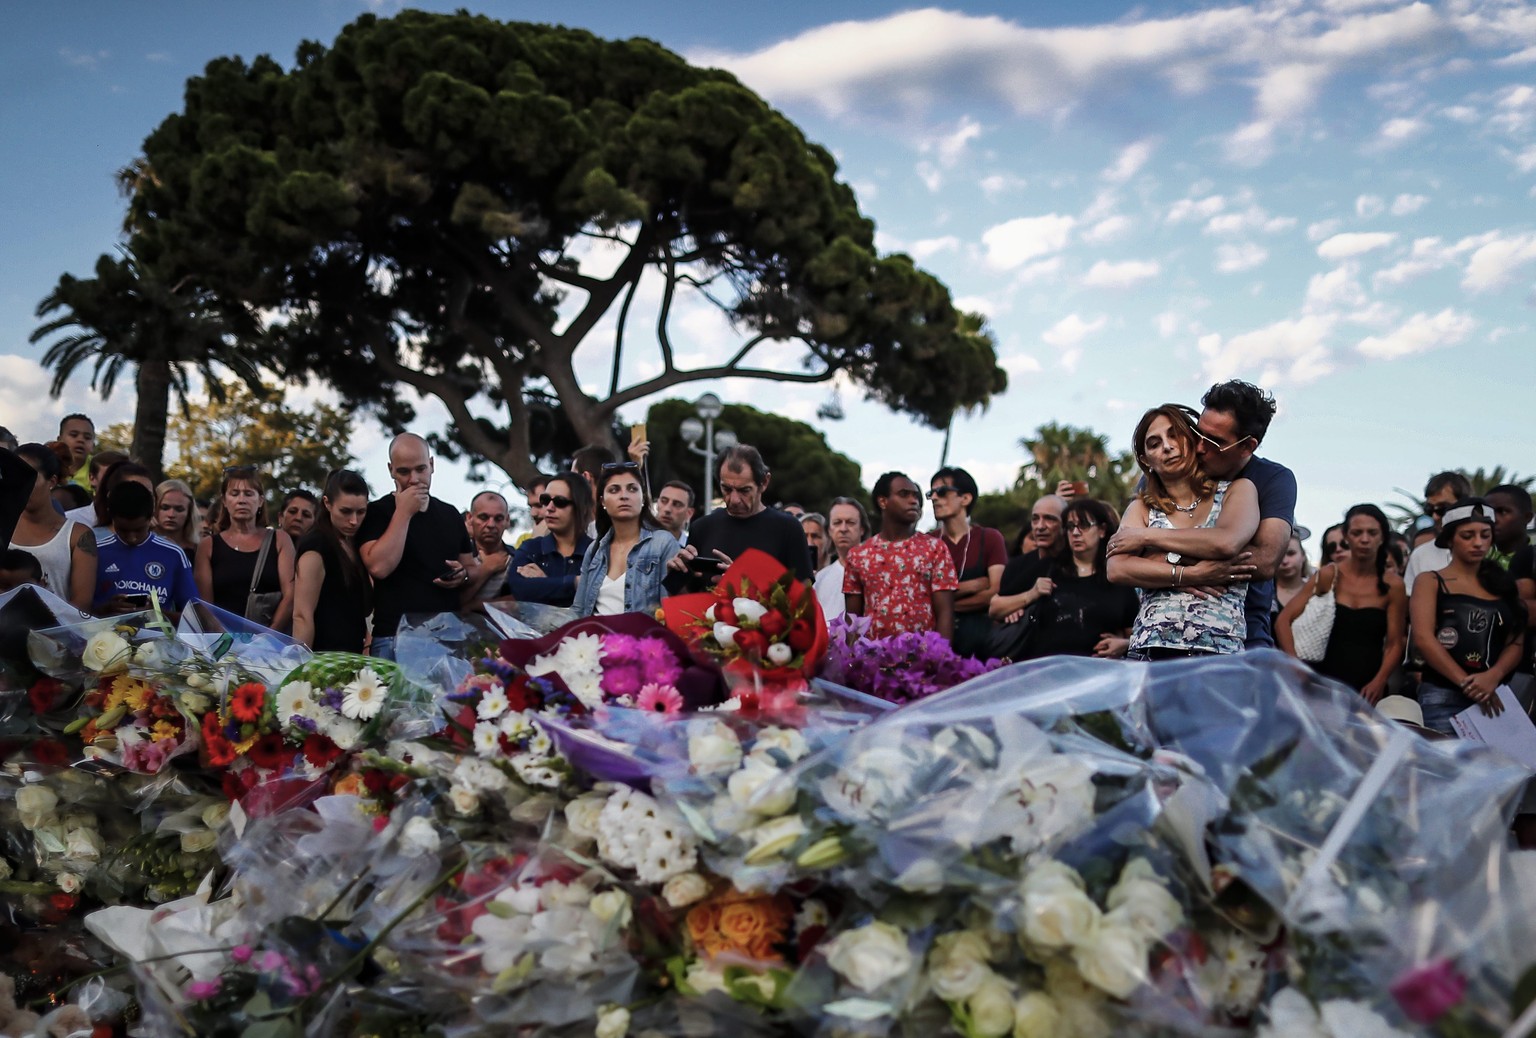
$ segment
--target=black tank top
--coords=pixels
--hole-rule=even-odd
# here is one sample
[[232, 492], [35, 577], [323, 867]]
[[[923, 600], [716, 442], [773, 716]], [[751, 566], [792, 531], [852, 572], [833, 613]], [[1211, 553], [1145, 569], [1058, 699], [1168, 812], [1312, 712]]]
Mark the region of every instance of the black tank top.
[[[244, 617], [259, 548], [251, 552], [239, 551], [229, 546], [220, 534], [214, 533], [212, 537], [213, 546], [210, 561], [214, 606]], [[274, 535], [256, 593], [268, 593], [282, 590], [278, 562], [279, 549]]]
[[[1462, 670], [1471, 675], [1490, 669], [1508, 643], [1515, 628], [1514, 608], [1504, 599], [1484, 599], [1469, 595], [1449, 592], [1442, 578], [1437, 572], [1436, 639]], [[1425, 672], [1425, 680], [1445, 688], [1457, 688], [1457, 683], [1428, 667]]]

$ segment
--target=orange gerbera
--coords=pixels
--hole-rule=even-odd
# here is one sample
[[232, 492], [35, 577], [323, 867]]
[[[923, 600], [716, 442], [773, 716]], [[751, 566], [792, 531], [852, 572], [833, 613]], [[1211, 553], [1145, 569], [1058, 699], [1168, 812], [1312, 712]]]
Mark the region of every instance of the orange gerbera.
[[254, 723], [260, 720], [265, 704], [266, 696], [266, 687], [259, 683], [252, 682], [237, 686], [230, 699], [230, 712], [238, 720], [244, 723]]
[[749, 896], [733, 891], [693, 907], [685, 919], [690, 938], [704, 956], [714, 958], [723, 955], [743, 956], [762, 961], [780, 962], [783, 958], [775, 948], [785, 941], [793, 916], [793, 904], [784, 896]]

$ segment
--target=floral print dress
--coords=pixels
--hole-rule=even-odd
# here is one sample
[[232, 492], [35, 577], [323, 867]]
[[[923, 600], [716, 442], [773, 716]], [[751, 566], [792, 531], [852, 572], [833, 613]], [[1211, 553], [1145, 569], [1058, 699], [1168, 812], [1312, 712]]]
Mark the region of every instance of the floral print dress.
[[[1246, 635], [1245, 603], [1248, 581], [1228, 585], [1218, 597], [1200, 598], [1183, 588], [1150, 589], [1144, 592], [1129, 644], [1129, 652], [1136, 653], [1152, 649], [1169, 649], [1210, 654], [1229, 654], [1242, 652]], [[1199, 528], [1211, 528], [1217, 523], [1230, 482], [1222, 481], [1216, 486], [1209, 515]], [[1157, 509], [1149, 509], [1147, 524], [1149, 528], [1174, 529], [1167, 513]]]

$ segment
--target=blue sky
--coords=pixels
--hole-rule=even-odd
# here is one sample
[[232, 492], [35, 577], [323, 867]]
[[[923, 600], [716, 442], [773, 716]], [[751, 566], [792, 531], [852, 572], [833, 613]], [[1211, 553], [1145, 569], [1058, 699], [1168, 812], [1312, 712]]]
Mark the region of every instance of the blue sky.
[[[887, 249], [910, 251], [967, 306], [988, 314], [1013, 386], [984, 413], [957, 421], [951, 455], [992, 488], [1008, 483], [1021, 458], [1016, 441], [1047, 420], [1090, 426], [1124, 449], [1141, 410], [1169, 399], [1194, 403], [1212, 380], [1239, 375], [1270, 387], [1282, 405], [1263, 452], [1297, 470], [1302, 521], [1319, 530], [1355, 501], [1391, 501], [1441, 468], [1503, 465], [1536, 474], [1536, 357], [1530, 344], [1536, 252], [1536, 5], [1511, 2], [1396, 3], [1373, 0], [1285, 0], [1250, 5], [1081, 3], [907, 8], [881, 3], [742, 5], [567, 2], [473, 5], [493, 17], [557, 20], [609, 36], [649, 36], [696, 61], [730, 68], [834, 152]], [[96, 402], [82, 382], [62, 401], [46, 400], [40, 350], [27, 345], [36, 305], [64, 270], [83, 275], [115, 242], [122, 211], [111, 176], [180, 100], [183, 82], [216, 55], [268, 53], [286, 64], [302, 38], [326, 41], [361, 11], [394, 7], [333, 0], [244, 5], [200, 3], [17, 5], [0, 48], [0, 128], [9, 248], [0, 253], [0, 421], [25, 438], [46, 438], [60, 414], [80, 406], [108, 423], [131, 414], [131, 392]], [[831, 444], [863, 463], [866, 483], [890, 467], [924, 478], [937, 463], [943, 436], [870, 405], [844, 388], [845, 420], [824, 425]], [[703, 388], [809, 420], [830, 389], [728, 383]], [[725, 331], [706, 311], [681, 310], [678, 333], [702, 357]], [[356, 444], [375, 487], [386, 482], [378, 429], [361, 428]], [[439, 495], [468, 498], [462, 472], [442, 466]]]

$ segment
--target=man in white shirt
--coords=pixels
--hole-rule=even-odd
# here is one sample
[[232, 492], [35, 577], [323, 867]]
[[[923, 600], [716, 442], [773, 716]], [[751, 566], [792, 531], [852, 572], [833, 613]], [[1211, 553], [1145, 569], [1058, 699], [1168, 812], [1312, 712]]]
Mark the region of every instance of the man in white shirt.
[[813, 586], [828, 623], [845, 612], [846, 603], [843, 591], [844, 568], [843, 559], [849, 550], [866, 539], [870, 534], [869, 520], [861, 503], [851, 497], [838, 497], [833, 502], [828, 514], [828, 533], [837, 557], [816, 574]]
[[[1458, 500], [1471, 496], [1471, 483], [1459, 472], [1445, 471], [1432, 476], [1425, 487], [1426, 512], [1433, 518], [1436, 535], [1441, 530], [1443, 516]], [[1413, 550], [1406, 565], [1403, 580], [1411, 596], [1414, 579], [1421, 573], [1443, 569], [1450, 561], [1449, 549], [1437, 547], [1433, 538]]]

